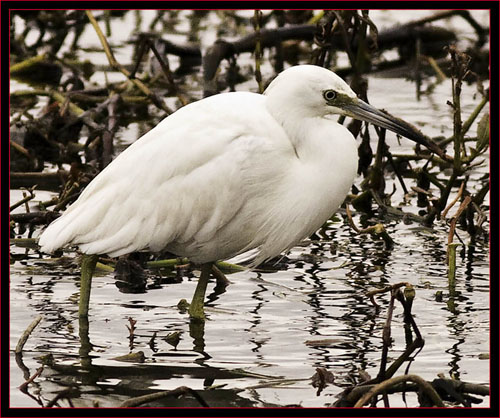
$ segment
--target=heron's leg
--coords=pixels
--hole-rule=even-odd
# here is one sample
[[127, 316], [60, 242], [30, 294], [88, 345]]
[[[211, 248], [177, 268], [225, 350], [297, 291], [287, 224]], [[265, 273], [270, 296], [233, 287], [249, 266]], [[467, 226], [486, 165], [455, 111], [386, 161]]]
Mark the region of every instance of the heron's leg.
[[216, 286], [221, 288], [224, 289], [230, 284], [230, 282], [221, 270], [214, 264], [212, 264], [211, 271], [216, 280]]
[[80, 295], [79, 308], [79, 317], [87, 317], [88, 315], [89, 304], [91, 288], [92, 278], [98, 259], [98, 255], [91, 255], [83, 254], [82, 258], [81, 269]]
[[79, 316], [79, 331], [80, 345], [79, 352], [80, 360], [82, 367], [91, 367], [91, 358], [89, 354], [92, 350], [92, 344], [90, 343], [89, 332], [89, 320], [88, 316]]
[[204, 307], [204, 302], [206, 290], [212, 267], [212, 263], [206, 263], [201, 266], [201, 272], [193, 298], [188, 310], [190, 318], [195, 320], [199, 320], [201, 321], [205, 320]]

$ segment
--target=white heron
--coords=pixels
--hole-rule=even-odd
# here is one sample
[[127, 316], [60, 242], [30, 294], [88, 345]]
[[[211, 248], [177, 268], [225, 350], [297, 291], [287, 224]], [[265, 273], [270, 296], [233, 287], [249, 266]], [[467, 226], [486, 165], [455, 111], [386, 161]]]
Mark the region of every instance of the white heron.
[[[443, 156], [442, 150], [410, 125], [363, 102], [340, 77], [327, 69], [311, 65], [299, 65], [287, 69], [276, 77], [262, 95], [248, 92], [222, 93], [185, 106], [169, 116], [130, 146], [92, 180], [76, 201], [41, 234], [39, 243], [43, 251], [51, 252], [68, 244], [76, 244], [85, 255], [106, 254], [113, 257], [144, 250], [155, 252], [166, 250], [202, 266], [202, 271], [189, 312], [192, 318], [204, 319], [203, 300], [212, 262], [223, 260], [253, 249], [256, 253], [255, 265], [278, 255], [312, 234], [336, 211], [345, 198], [356, 176], [358, 161], [356, 142], [350, 131], [336, 121], [336, 117], [344, 115], [372, 123], [406, 137]], [[91, 279], [97, 256], [83, 258], [79, 315], [87, 315]], [[86, 261], [91, 272], [85, 276]]]

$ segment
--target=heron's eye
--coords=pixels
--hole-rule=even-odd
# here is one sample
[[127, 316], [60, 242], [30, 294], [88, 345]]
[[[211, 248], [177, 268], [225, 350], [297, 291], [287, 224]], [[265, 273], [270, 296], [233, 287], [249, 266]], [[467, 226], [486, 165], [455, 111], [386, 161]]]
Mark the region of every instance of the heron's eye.
[[327, 90], [323, 92], [323, 96], [325, 100], [330, 101], [335, 99], [337, 95], [337, 93], [333, 90]]

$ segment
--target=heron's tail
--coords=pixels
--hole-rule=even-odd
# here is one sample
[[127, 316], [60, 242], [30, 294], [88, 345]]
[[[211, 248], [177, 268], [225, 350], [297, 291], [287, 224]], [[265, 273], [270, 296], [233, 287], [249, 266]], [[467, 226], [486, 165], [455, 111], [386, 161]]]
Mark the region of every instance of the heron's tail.
[[68, 244], [71, 240], [71, 230], [68, 226], [67, 220], [65, 216], [62, 216], [56, 220], [49, 225], [42, 233], [39, 238], [38, 243], [42, 251], [48, 253], [52, 253], [56, 250]]

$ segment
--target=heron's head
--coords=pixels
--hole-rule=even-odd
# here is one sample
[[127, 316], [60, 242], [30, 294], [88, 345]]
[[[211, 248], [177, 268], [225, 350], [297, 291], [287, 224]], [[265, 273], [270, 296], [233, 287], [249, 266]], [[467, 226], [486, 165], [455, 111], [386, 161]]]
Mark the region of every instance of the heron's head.
[[286, 111], [299, 112], [302, 117], [323, 117], [332, 114], [347, 114], [342, 108], [343, 105], [357, 100], [356, 94], [341, 78], [331, 71], [315, 65], [297, 65], [289, 68], [279, 74], [270, 84], [264, 93], [273, 107]]
[[343, 115], [370, 123], [394, 132], [424, 146], [441, 156], [445, 153], [434, 143], [409, 123], [379, 110], [360, 99], [342, 78], [331, 71], [321, 67], [312, 65], [298, 65], [287, 69], [279, 74], [271, 83], [264, 93], [268, 97], [269, 105], [277, 112], [283, 115], [287, 113], [292, 117], [327, 117], [331, 115]]

